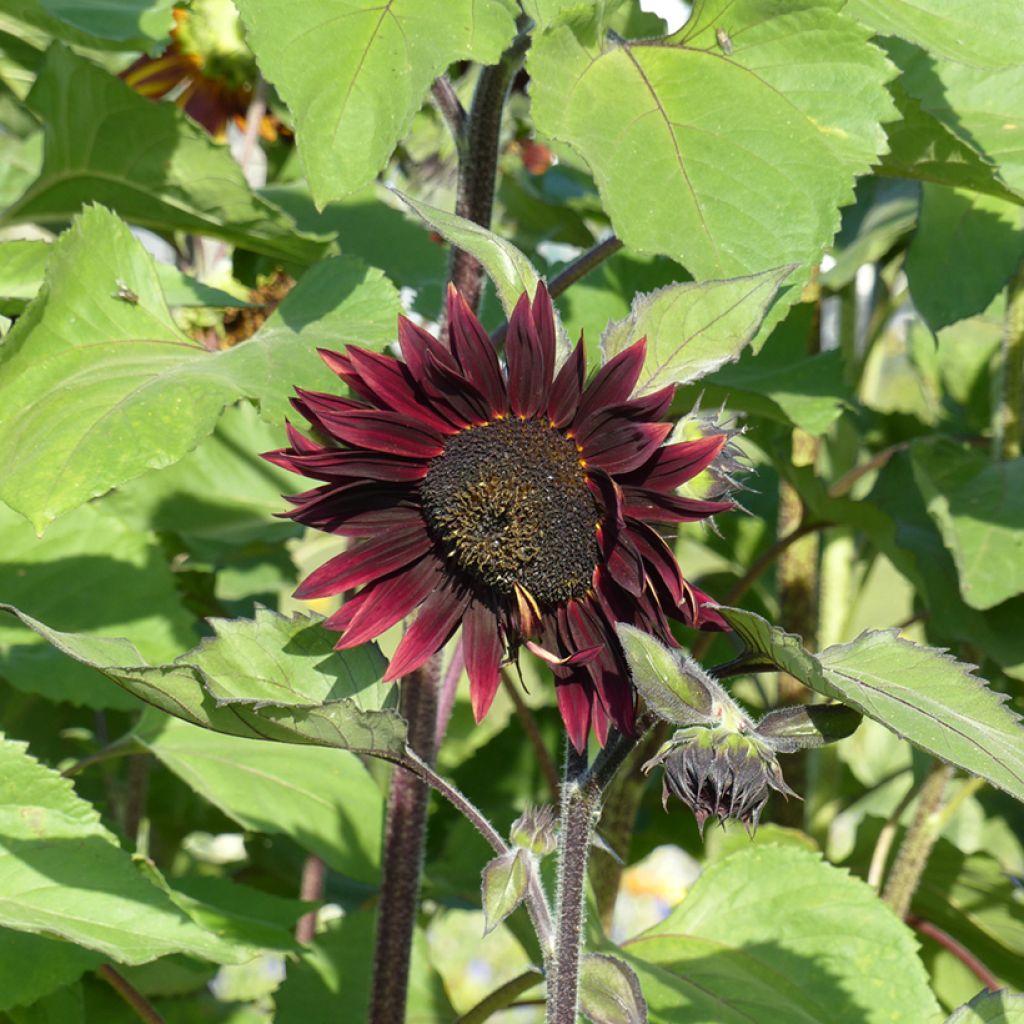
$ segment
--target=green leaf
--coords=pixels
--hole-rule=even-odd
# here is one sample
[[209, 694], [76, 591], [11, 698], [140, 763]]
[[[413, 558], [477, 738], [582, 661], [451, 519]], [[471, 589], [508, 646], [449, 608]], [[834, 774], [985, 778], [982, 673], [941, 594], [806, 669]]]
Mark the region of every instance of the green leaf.
[[352, 753], [315, 747], [303, 747], [216, 734], [174, 719], [152, 715], [134, 733], [159, 760], [195, 791], [244, 828], [261, 833], [287, 835], [343, 875], [370, 883], [377, 879], [383, 804], [382, 794], [360, 761]]
[[173, 25], [171, 14], [174, 0], [122, 0], [100, 3], [82, 3], [77, 0], [4, 0], [4, 12], [53, 37], [75, 45], [98, 49], [135, 50], [150, 50], [167, 38]]
[[663, 922], [625, 944], [623, 951], [640, 978], [652, 1022], [709, 1021], [724, 1024], [917, 1024], [938, 1010], [923, 967], [917, 957], [914, 937], [864, 883], [822, 861], [818, 855], [793, 846], [751, 846], [708, 865], [685, 899]]
[[[883, 54], [867, 42], [869, 32], [822, 4], [798, 3], [779, 9], [749, 0], [711, 0], [698, 5], [683, 30], [663, 40], [634, 44], [617, 39], [587, 47], [564, 25], [535, 39], [528, 59], [533, 83], [533, 109], [539, 131], [571, 144], [590, 165], [618, 235], [636, 250], [673, 255], [699, 279], [732, 277], [791, 263], [815, 262], [838, 226], [838, 207], [850, 200], [855, 176], [865, 173], [885, 144], [880, 122], [892, 118], [893, 108], [884, 85], [893, 73]], [[715, 36], [720, 27], [732, 37], [732, 54], [723, 53]]]
[[1024, 213], [1019, 206], [994, 197], [963, 190], [924, 184], [919, 225], [908, 250], [904, 266], [915, 307], [933, 331], [985, 310], [997, 292], [1004, 288], [1024, 253]]
[[712, 712], [712, 695], [703, 669], [685, 654], [671, 649], [652, 636], [625, 623], [619, 623], [615, 628], [626, 659], [634, 686], [650, 707], [665, 721], [679, 725], [704, 724]]
[[624, 320], [609, 324], [602, 337], [602, 345], [606, 358], [612, 357], [643, 337], [647, 337], [647, 358], [637, 389], [639, 394], [655, 391], [669, 384], [692, 382], [739, 358], [740, 353], [752, 339], [781, 285], [796, 267], [792, 265], [737, 279], [671, 285], [634, 299], [630, 315]]
[[[344, 257], [317, 263], [252, 340], [223, 352], [211, 353], [178, 330], [167, 307], [153, 259], [118, 218], [100, 207], [89, 207], [53, 246], [43, 288], [0, 347], [0, 457], [7, 468], [0, 483], [0, 498], [27, 517], [38, 530], [85, 501], [152, 468], [161, 468], [178, 460], [212, 430], [224, 406], [244, 396], [258, 400], [266, 417], [283, 421], [291, 384], [328, 385], [337, 380], [316, 355], [316, 345], [350, 338], [371, 341], [393, 336], [393, 317], [399, 307], [395, 291], [378, 273]], [[117, 298], [121, 285], [127, 286], [138, 301]]]
[[150, 666], [129, 641], [119, 638], [93, 637], [56, 631], [7, 604], [1, 606], [66, 656], [97, 669], [122, 688], [178, 719], [231, 735], [351, 749], [360, 752], [399, 752], [404, 749], [405, 723], [394, 711], [378, 710], [384, 661], [375, 645], [334, 653], [332, 635], [320, 626], [320, 617], [300, 616], [289, 618], [262, 609], [256, 621], [216, 621], [219, 638], [207, 641], [170, 664]]
[[996, 462], [983, 453], [943, 438], [931, 438], [915, 442], [910, 453], [914, 473], [931, 516], [941, 532], [946, 546], [954, 558], [958, 572], [960, 593], [966, 603], [975, 608], [987, 610], [1024, 591], [1024, 459]]
[[856, 731], [861, 721], [861, 714], [845, 705], [836, 703], [830, 704], [802, 705], [778, 708], [767, 713], [757, 723], [757, 733], [771, 738], [773, 747], [777, 752], [790, 753], [800, 749], [816, 748], [848, 737]]
[[319, 206], [366, 186], [383, 167], [419, 109], [433, 80], [454, 62], [464, 58], [495, 65], [515, 32], [513, 6], [505, 0], [392, 0], [383, 6], [364, 0], [353, 0], [342, 5], [293, 4], [283, 0], [239, 0], [238, 6], [261, 69], [291, 109], [296, 125], [297, 141], [311, 189]]
[[82, 986], [78, 984], [73, 984], [57, 990], [30, 1006], [12, 1010], [9, 1014], [10, 1024], [87, 1024], [86, 1020]]
[[29, 1005], [57, 990], [76, 981], [85, 972], [99, 966], [103, 959], [100, 954], [69, 943], [6, 928], [0, 928], [0, 1011], [7, 1011], [14, 1006]]
[[0, 217], [0, 224], [31, 223], [60, 226], [88, 203], [98, 202], [114, 209], [129, 222], [158, 231], [184, 231], [213, 237], [283, 260], [312, 263], [324, 249], [322, 240], [299, 233], [287, 215], [253, 194], [228, 149], [213, 142], [206, 133], [172, 104], [150, 102], [108, 72], [55, 43], [26, 102], [44, 124], [44, 158], [39, 178]]
[[719, 611], [746, 645], [747, 652], [760, 662], [767, 661], [794, 676], [810, 688], [850, 706], [938, 758], [962, 767], [1024, 802], [1024, 730], [1017, 715], [1005, 705], [1006, 696], [993, 691], [966, 666], [939, 649], [914, 644], [899, 637], [895, 631], [868, 631], [849, 644], [833, 645], [816, 657], [803, 649], [798, 637], [787, 633], [750, 611], [723, 607]]
[[[355, 1022], [368, 1020], [375, 923], [374, 914], [361, 911], [346, 915], [330, 924], [303, 953], [298, 963], [290, 965], [286, 980], [275, 993], [275, 1024], [308, 1024], [337, 1017], [339, 1005], [344, 1007], [344, 1020]], [[432, 966], [426, 936], [418, 926], [413, 933], [406, 1020], [420, 1024], [447, 1024], [456, 1019], [440, 978]]]
[[621, 959], [606, 954], [592, 953], [584, 956], [581, 961], [579, 983], [580, 1009], [592, 1024], [646, 1024], [648, 1018], [646, 1005], [639, 980], [631, 967]]
[[[161, 546], [145, 525], [133, 526], [91, 504], [81, 508], [53, 527], [41, 541], [23, 518], [0, 505], [0, 542], [4, 555], [0, 570], [0, 594], [23, 609], [69, 631], [94, 636], [112, 631], [126, 638], [148, 659], [167, 661], [196, 641], [192, 615], [182, 607], [174, 579]], [[29, 630], [6, 617], [0, 623], [0, 675], [22, 691], [93, 708], [138, 709], [134, 697], [113, 687], [92, 670], [64, 658]]]
[[159, 889], [146, 880], [100, 822], [98, 811], [76, 795], [71, 783], [27, 755], [25, 744], [0, 738], [0, 926], [27, 932], [59, 937], [125, 963], [142, 963], [177, 951], [224, 963], [240, 962], [253, 957], [255, 950], [219, 937], [198, 926]]
[[1005, 991], [981, 993], [946, 1019], [945, 1024], [1024, 1024], [1024, 996]]
[[488, 862], [482, 872], [481, 903], [484, 915], [484, 935], [488, 934], [517, 908], [525, 896], [529, 880], [529, 852], [521, 847], [509, 850]]

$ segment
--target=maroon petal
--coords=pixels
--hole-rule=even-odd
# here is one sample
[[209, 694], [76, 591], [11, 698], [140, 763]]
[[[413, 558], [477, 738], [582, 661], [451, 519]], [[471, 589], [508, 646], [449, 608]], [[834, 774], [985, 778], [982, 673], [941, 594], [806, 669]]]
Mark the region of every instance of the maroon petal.
[[429, 370], [427, 389], [436, 407], [442, 408], [457, 425], [459, 429], [488, 422], [493, 414], [490, 404], [473, 384], [457, 370], [438, 360], [431, 351], [425, 359]]
[[672, 492], [683, 483], [696, 476], [712, 464], [728, 440], [727, 435], [712, 435], [697, 440], [666, 445], [658, 451], [648, 464], [639, 471], [628, 476], [624, 482]]
[[400, 314], [398, 321], [399, 344], [404, 360], [415, 380], [423, 380], [426, 375], [425, 357], [427, 352], [432, 352], [439, 361], [449, 363], [454, 370], [456, 365], [449, 351], [428, 332]]
[[512, 412], [519, 416], [530, 418], [546, 407], [551, 381], [551, 369], [545, 365], [545, 357], [531, 313], [528, 296], [524, 293], [520, 298], [509, 320], [506, 344], [506, 358], [508, 366], [508, 387], [509, 401]]
[[592, 727], [595, 735], [599, 743], [602, 747], [606, 746], [609, 731], [610, 723], [609, 717], [601, 701], [597, 700], [592, 702]]
[[603, 519], [607, 527], [614, 530], [621, 529], [625, 524], [623, 513], [624, 499], [622, 490], [616, 481], [603, 471], [594, 467], [587, 473], [587, 481], [588, 487], [597, 501], [599, 507], [604, 513]]
[[332, 531], [340, 536], [355, 537], [372, 537], [383, 531], [388, 532], [423, 523], [422, 511], [417, 507], [393, 506], [393, 501], [383, 508], [363, 508], [359, 511], [355, 511], [347, 517]]
[[568, 425], [576, 417], [585, 379], [585, 353], [582, 335], [573, 351], [559, 371], [552, 386], [548, 404], [548, 416], [553, 425], [560, 429]]
[[731, 627], [721, 615], [715, 610], [715, 602], [711, 597], [694, 585], [687, 584], [698, 606], [697, 624], [699, 629], [713, 631], [731, 631]]
[[286, 430], [288, 438], [292, 447], [296, 452], [304, 454], [320, 451], [322, 447], [307, 438], [290, 423], [286, 419]]
[[672, 522], [695, 522], [734, 508], [734, 503], [729, 501], [708, 501], [686, 498], [641, 487], [627, 487], [623, 489], [625, 514], [641, 520]]
[[629, 542], [624, 533], [620, 532], [605, 555], [606, 569], [618, 585], [636, 597], [640, 597], [643, 592], [646, 576], [642, 559], [633, 545]]
[[613, 407], [609, 410], [630, 419], [654, 421], [660, 420], [668, 412], [676, 390], [676, 385], [669, 385], [647, 395], [625, 401]]
[[424, 603], [416, 620], [401, 640], [391, 660], [383, 680], [387, 682], [408, 674], [421, 666], [435, 653], [445, 645], [457, 627], [470, 599], [467, 593], [457, 594], [448, 587], [435, 591]]
[[304, 600], [333, 596], [389, 574], [406, 566], [430, 550], [432, 542], [423, 527], [396, 534], [387, 534], [363, 541], [342, 554], [330, 559], [311, 574], [295, 592], [294, 597]]
[[[672, 423], [636, 423], [629, 420], [614, 418], [600, 429], [588, 433], [586, 440], [577, 435], [577, 441], [583, 448], [583, 458], [588, 465], [592, 464], [610, 474], [623, 473], [637, 468], [646, 462], [673, 429]], [[601, 418], [590, 420], [594, 424]]]
[[373, 450], [411, 458], [431, 459], [443, 453], [442, 437], [424, 423], [412, 417], [381, 410], [368, 410], [350, 413], [331, 425], [336, 436], [350, 444]]
[[588, 686], [582, 681], [581, 674], [585, 677], [585, 670], [578, 670], [573, 676], [556, 684], [556, 695], [560, 713], [566, 728], [567, 733], [573, 745], [578, 752], [582, 753], [586, 748], [591, 718], [591, 696]]
[[540, 280], [536, 288], [532, 308], [532, 316], [544, 362], [546, 386], [550, 384], [554, 371], [556, 348], [556, 327], [553, 303], [544, 282]]
[[506, 413], [508, 408], [508, 397], [496, 351], [486, 332], [461, 295], [450, 284], [447, 301], [447, 312], [451, 345], [456, 359], [463, 373], [478, 389], [488, 403], [492, 414]]
[[484, 717], [492, 704], [500, 679], [500, 666], [502, 650], [495, 614], [478, 602], [473, 602], [463, 621], [463, 642], [465, 646], [466, 665], [470, 684], [470, 694], [475, 722], [479, 723]]
[[[358, 612], [348, 617], [345, 632], [336, 645], [340, 649], [356, 646], [378, 636], [407, 615], [435, 591], [441, 576], [441, 567], [437, 559], [428, 555], [413, 565], [387, 579], [368, 585], [354, 600], [359, 602]], [[334, 628], [337, 620], [335, 615], [327, 620], [328, 628]]]
[[599, 371], [583, 394], [574, 424], [582, 428], [590, 416], [609, 406], [624, 402], [631, 394], [640, 376], [646, 353], [646, 338], [640, 340], [613, 358]]
[[411, 460], [355, 450], [321, 449], [307, 454], [298, 454], [287, 450], [265, 453], [264, 459], [285, 469], [313, 478], [327, 481], [350, 478], [400, 482], [414, 482], [424, 478], [428, 470], [428, 464], [422, 460]]
[[661, 536], [650, 526], [631, 519], [628, 523], [628, 534], [647, 566], [647, 575], [664, 596], [669, 598], [668, 604], [678, 605], [682, 598], [684, 581], [682, 573], [673, 553]]
[[601, 653], [596, 660], [586, 666], [600, 701], [616, 726], [626, 732], [632, 732], [634, 700], [632, 686], [619, 662], [614, 630], [599, 609], [586, 601], [577, 601], [568, 606], [568, 619], [574, 643], [580, 647], [601, 645]]

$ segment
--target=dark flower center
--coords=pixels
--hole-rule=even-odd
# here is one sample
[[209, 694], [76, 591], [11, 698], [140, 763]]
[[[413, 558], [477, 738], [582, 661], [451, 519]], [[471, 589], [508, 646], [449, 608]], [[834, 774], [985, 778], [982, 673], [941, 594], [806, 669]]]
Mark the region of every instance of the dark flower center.
[[581, 595], [588, 589], [599, 554], [596, 531], [600, 513], [587, 485], [579, 451], [571, 438], [542, 421], [509, 417], [466, 429], [447, 441], [444, 452], [433, 461], [421, 486], [421, 499], [428, 525], [448, 556], [475, 581], [503, 595], [512, 596], [517, 583], [543, 605], [553, 605]]

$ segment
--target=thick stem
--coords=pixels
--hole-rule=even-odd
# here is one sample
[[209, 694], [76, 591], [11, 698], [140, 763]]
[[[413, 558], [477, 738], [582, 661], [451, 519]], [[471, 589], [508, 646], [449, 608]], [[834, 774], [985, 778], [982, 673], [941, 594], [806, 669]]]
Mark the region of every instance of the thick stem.
[[[417, 912], [426, 830], [426, 817], [429, 789], [414, 773], [397, 767], [392, 778], [387, 807], [383, 844], [380, 901], [378, 911], [369, 1017], [370, 1024], [393, 1024], [404, 1020], [412, 942]], [[428, 765], [433, 760], [437, 713], [437, 657], [424, 667], [401, 681], [401, 710], [408, 723], [408, 744]]]
[[164, 1024], [164, 1019], [142, 994], [137, 991], [125, 978], [110, 965], [102, 965], [97, 970], [97, 975], [105, 980], [135, 1012], [139, 1019], [147, 1024]]
[[538, 971], [530, 969], [510, 980], [489, 994], [478, 1004], [457, 1019], [456, 1024], [481, 1024], [494, 1014], [514, 1004], [518, 996], [532, 988], [543, 981], [543, 975]]
[[[299, 897], [301, 901], [318, 902], [323, 899], [326, 876], [326, 867], [322, 859], [314, 854], [308, 854], [305, 860], [301, 876]], [[312, 942], [316, 932], [317, 912], [313, 910], [302, 916], [296, 924], [295, 937], [298, 942], [305, 944]]]
[[913, 821], [903, 839], [883, 892], [883, 898], [900, 918], [904, 917], [908, 912], [932, 850], [941, 833], [942, 809], [947, 786], [954, 773], [954, 767], [940, 762], [934, 762], [921, 789], [918, 805]]
[[585, 891], [591, 835], [598, 803], [597, 787], [583, 784], [587, 766], [586, 754], [579, 754], [568, 744], [562, 787], [558, 858], [558, 887], [554, 958], [549, 976], [546, 1024], [576, 1024], [579, 992], [579, 973], [585, 914]]
[[993, 440], [995, 457], [1005, 460], [1019, 458], [1022, 451], [1022, 418], [1024, 414], [1024, 260], [1022, 260], [1008, 288], [1008, 298], [998, 378], [999, 384], [999, 395], [994, 423]]
[[464, 143], [464, 134], [467, 115], [447, 75], [443, 75], [434, 81], [431, 90], [434, 100], [448, 125], [456, 145], [457, 151], [461, 154]]
[[[460, 161], [456, 213], [486, 228], [491, 224], [502, 114], [508, 91], [522, 61], [529, 43], [529, 37], [525, 32], [520, 34], [503, 54], [498, 64], [481, 70], [463, 135], [462, 157]], [[473, 311], [478, 308], [483, 284], [484, 272], [479, 260], [466, 251], [454, 248], [449, 278]]]

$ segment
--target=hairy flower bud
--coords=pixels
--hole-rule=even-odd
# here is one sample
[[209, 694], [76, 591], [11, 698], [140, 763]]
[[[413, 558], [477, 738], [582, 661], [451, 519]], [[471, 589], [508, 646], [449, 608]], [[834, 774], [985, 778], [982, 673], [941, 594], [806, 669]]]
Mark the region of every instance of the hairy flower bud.
[[511, 827], [510, 838], [513, 845], [528, 850], [540, 858], [552, 853], [557, 844], [555, 809], [549, 805], [541, 807], [528, 807]]

